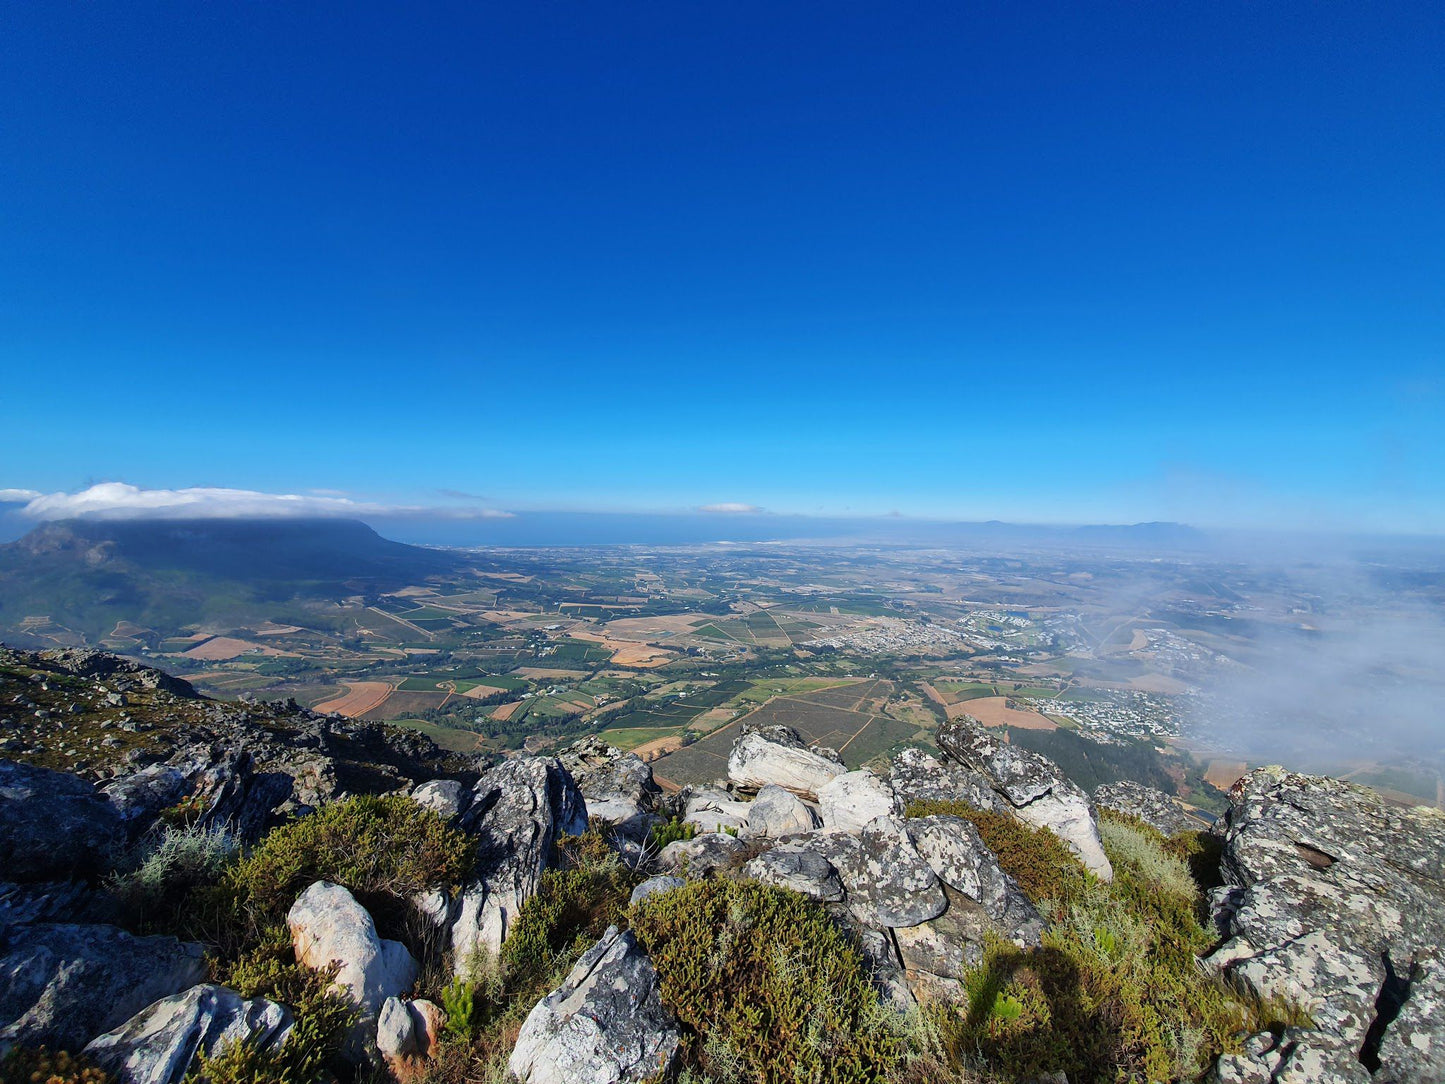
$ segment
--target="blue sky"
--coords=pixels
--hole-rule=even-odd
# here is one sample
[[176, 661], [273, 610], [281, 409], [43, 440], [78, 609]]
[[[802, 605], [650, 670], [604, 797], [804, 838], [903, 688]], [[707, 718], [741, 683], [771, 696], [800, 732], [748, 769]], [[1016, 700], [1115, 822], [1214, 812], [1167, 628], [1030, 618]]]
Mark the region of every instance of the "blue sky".
[[367, 504], [479, 509], [683, 510], [736, 503], [782, 513], [1098, 522], [1175, 519], [1204, 525], [1445, 532], [1445, 27], [1436, 4], [724, 4], [197, 5], [126, 3], [8, 5], [0, 15], [0, 486], [51, 493], [119, 480], [147, 490], [207, 486], [290, 494], [335, 490]]

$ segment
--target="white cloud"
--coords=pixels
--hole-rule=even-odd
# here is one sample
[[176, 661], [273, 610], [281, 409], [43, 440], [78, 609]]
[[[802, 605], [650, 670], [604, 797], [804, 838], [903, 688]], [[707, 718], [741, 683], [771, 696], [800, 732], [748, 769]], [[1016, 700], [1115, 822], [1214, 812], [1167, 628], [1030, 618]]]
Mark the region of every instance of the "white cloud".
[[700, 506], [699, 511], [706, 513], [719, 514], [758, 514], [762, 512], [761, 508], [749, 504], [737, 502], [722, 502]]
[[9, 488], [11, 489], [0, 489], [0, 503], [27, 503], [43, 495], [37, 491], [24, 489]]
[[196, 487], [177, 489], [146, 489], [119, 482], [105, 482], [76, 493], [41, 494], [24, 490], [0, 491], [22, 495], [14, 499], [29, 501], [21, 511], [28, 517], [44, 521], [74, 518], [130, 519], [135, 518], [259, 518], [313, 516], [375, 516], [436, 515], [451, 518], [509, 518], [513, 513], [488, 508], [437, 510], [419, 507], [360, 502], [344, 496], [280, 494], [230, 488]]

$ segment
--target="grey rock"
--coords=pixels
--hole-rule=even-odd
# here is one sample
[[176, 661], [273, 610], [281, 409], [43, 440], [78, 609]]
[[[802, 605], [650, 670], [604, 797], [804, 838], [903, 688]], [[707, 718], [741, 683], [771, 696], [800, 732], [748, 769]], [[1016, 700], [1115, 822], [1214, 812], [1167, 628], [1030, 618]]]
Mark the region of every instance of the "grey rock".
[[419, 805], [437, 814], [450, 822], [460, 815], [464, 807], [466, 793], [461, 781], [448, 779], [439, 779], [420, 784], [411, 793], [411, 798]]
[[726, 829], [741, 831], [748, 826], [751, 809], [750, 803], [735, 800], [725, 792], [710, 788], [697, 788], [687, 795], [684, 810], [684, 822], [696, 826], [701, 832], [718, 832]]
[[937, 739], [941, 750], [962, 766], [987, 776], [995, 792], [1005, 799], [1011, 812], [1025, 823], [1050, 830], [1074, 852], [1086, 868], [1105, 881], [1112, 878], [1112, 868], [1102, 846], [1093, 807], [1084, 792], [1065, 777], [1055, 764], [1043, 757], [1005, 741], [964, 717], [941, 726]]
[[653, 966], [630, 932], [621, 932], [614, 926], [581, 958], [562, 984], [536, 1005], [523, 1024], [507, 1066], [521, 1084], [612, 1084], [649, 1080], [669, 1071], [674, 1061], [680, 1039], [675, 1020], [662, 1002]]
[[[656, 812], [661, 789], [655, 782], [651, 767], [636, 754], [619, 750], [598, 737], [590, 736], [578, 740], [558, 756], [559, 761], [572, 777], [587, 803], [589, 813], [595, 814], [597, 805], [615, 812], [631, 807], [642, 813]], [[610, 822], [624, 821], [630, 818], [612, 816]]]
[[1121, 781], [1097, 786], [1092, 795], [1097, 806], [1134, 816], [1167, 836], [1183, 831], [1207, 828], [1205, 823], [1186, 812], [1177, 799], [1159, 790], [1129, 781]]
[[20, 884], [0, 882], [0, 940], [7, 926], [40, 923], [106, 924], [116, 920], [118, 909], [113, 898], [81, 881], [57, 881]]
[[744, 875], [762, 883], [784, 888], [823, 902], [841, 902], [845, 894], [837, 872], [825, 857], [803, 844], [796, 845], [785, 842], [746, 863], [743, 868]]
[[100, 790], [115, 808], [129, 835], [133, 838], [150, 826], [163, 810], [180, 802], [189, 792], [189, 784], [179, 770], [167, 764], [154, 764], [108, 782]]
[[388, 998], [404, 993], [415, 983], [419, 968], [403, 944], [378, 937], [373, 918], [344, 887], [318, 880], [299, 896], [286, 916], [298, 962], [317, 971], [339, 963], [334, 983], [373, 1019]]
[[77, 776], [7, 760], [0, 760], [0, 875], [11, 881], [50, 880], [95, 873], [106, 869], [126, 836], [119, 812], [91, 784]]
[[665, 870], [672, 870], [692, 879], [704, 878], [719, 870], [733, 867], [747, 851], [747, 846], [740, 839], [725, 833], [705, 833], [688, 840], [677, 840], [665, 847], [658, 856], [658, 866]]
[[795, 731], [788, 727], [770, 726], [754, 730], [744, 729], [731, 750], [728, 763], [728, 778], [740, 787], [755, 790], [771, 783], [802, 795], [815, 795], [820, 787], [847, 770], [844, 765], [809, 748]]
[[791, 792], [780, 786], [770, 784], [761, 788], [748, 808], [746, 822], [747, 836], [777, 839], [812, 831], [818, 826], [818, 818], [811, 807]]
[[869, 823], [879, 817], [899, 818], [904, 808], [890, 785], [864, 769], [840, 774], [821, 787], [817, 792], [822, 822], [826, 829], [841, 831], [860, 831]]
[[137, 937], [110, 925], [38, 924], [9, 928], [0, 956], [0, 1044], [48, 1045], [53, 1049], [78, 1050], [98, 1035], [121, 1024], [153, 1002], [189, 988], [204, 979], [203, 947], [168, 937]]
[[836, 871], [845, 891], [844, 905], [862, 927], [889, 928], [913, 926], [943, 913], [947, 905], [941, 884], [898, 824], [879, 819], [858, 834], [818, 832], [787, 844], [791, 848], [805, 849], [823, 857]]
[[386, 1057], [404, 1057], [420, 1053], [417, 1032], [417, 1022], [411, 1013], [406, 1002], [395, 996], [390, 996], [383, 1002], [378, 1018], [376, 1040], [377, 1050]]
[[584, 833], [588, 824], [586, 804], [566, 768], [555, 758], [521, 757], [509, 760], [483, 774], [474, 787], [472, 801], [458, 824], [477, 838], [476, 876], [464, 887], [450, 935], [457, 969], [468, 967], [477, 952], [497, 953], [523, 903], [534, 894], [555, 842], [562, 835]]
[[665, 875], [657, 875], [647, 879], [634, 888], [629, 898], [629, 906], [633, 906], [652, 896], [662, 894], [684, 886], [687, 882], [683, 878]]
[[83, 1052], [121, 1084], [181, 1084], [197, 1054], [210, 1055], [235, 1043], [248, 1042], [263, 1050], [276, 1048], [291, 1034], [292, 1014], [285, 1006], [263, 998], [244, 999], [232, 989], [204, 983], [150, 1005], [116, 1029], [98, 1037], [86, 1046]]
[[972, 823], [959, 817], [941, 815], [910, 819], [907, 823], [907, 831], [918, 852], [946, 885], [979, 905], [995, 931], [1020, 945], [1037, 945], [1046, 923], [1014, 879], [1002, 869]]
[[[1307, 1008], [1316, 1027], [1304, 1033], [1309, 1056], [1270, 1045], [1261, 1058], [1287, 1059], [1293, 1081], [1347, 1079], [1339, 1065], [1378, 1055], [1377, 1081], [1420, 1079], [1421, 1066], [1438, 1065], [1445, 1045], [1445, 1015], [1440, 1014], [1439, 953], [1445, 938], [1445, 813], [1424, 807], [1405, 809], [1389, 806], [1375, 793], [1341, 781], [1265, 768], [1250, 773], [1231, 790], [1222, 866], [1227, 888], [1213, 894], [1214, 920], [1226, 940], [1206, 961], [1258, 996], [1284, 996]], [[1400, 1009], [1394, 1020], [1386, 1007]]]
[[945, 763], [923, 749], [908, 747], [901, 750], [893, 757], [890, 767], [890, 782], [899, 799], [905, 804], [916, 801], [959, 801], [974, 809], [985, 811], [1001, 811], [1001, 806], [1006, 804], [995, 794], [987, 776], [951, 763]]
[[1371, 1074], [1359, 1062], [1355, 1052], [1342, 1047], [1319, 1043], [1319, 1032], [1287, 1027], [1278, 1037], [1267, 1031], [1250, 1037], [1241, 1053], [1223, 1055], [1208, 1078], [1211, 1084], [1366, 1084], [1372, 1080]]

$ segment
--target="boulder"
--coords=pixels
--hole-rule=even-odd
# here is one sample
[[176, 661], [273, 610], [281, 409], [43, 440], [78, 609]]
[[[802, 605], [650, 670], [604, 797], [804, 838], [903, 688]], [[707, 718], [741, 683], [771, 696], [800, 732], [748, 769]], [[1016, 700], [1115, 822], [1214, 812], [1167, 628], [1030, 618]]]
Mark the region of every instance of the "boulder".
[[812, 831], [818, 827], [818, 816], [810, 806], [785, 788], [771, 784], [761, 788], [748, 808], [745, 834], [749, 837], [783, 838]]
[[60, 879], [100, 872], [107, 869], [116, 850], [125, 843], [126, 834], [119, 811], [88, 782], [77, 776], [8, 760], [0, 760], [0, 875], [11, 881]]
[[684, 809], [684, 822], [696, 826], [701, 832], [718, 832], [728, 829], [739, 832], [748, 827], [751, 808], [750, 803], [732, 799], [726, 792], [708, 788], [701, 788], [693, 791], [687, 796]]
[[119, 909], [113, 897], [80, 881], [48, 881], [20, 884], [0, 882], [0, 943], [3, 943], [4, 931], [8, 926], [47, 923], [106, 924], [116, 920]]
[[916, 925], [942, 913], [948, 904], [936, 875], [915, 849], [902, 827], [883, 818], [873, 822], [859, 834], [819, 832], [780, 845], [788, 850], [805, 850], [823, 857], [836, 872], [845, 892], [844, 906], [860, 925], [872, 928], [896, 928]]
[[446, 1014], [438, 1005], [426, 999], [417, 999], [410, 1002], [408, 1007], [413, 1019], [416, 1041], [421, 1056], [429, 1056], [440, 1040], [446, 1021]]
[[705, 878], [717, 870], [731, 868], [747, 850], [747, 846], [737, 838], [725, 833], [709, 833], [696, 836], [690, 840], [677, 840], [665, 847], [658, 856], [657, 865], [664, 870], [672, 870], [692, 879]]
[[147, 829], [163, 810], [176, 805], [189, 793], [190, 787], [186, 779], [178, 769], [167, 764], [152, 764], [135, 772], [112, 780], [100, 788], [117, 812], [130, 837], [134, 838]]
[[1104, 880], [1112, 880], [1112, 868], [1101, 843], [1094, 811], [1087, 796], [1048, 759], [1005, 741], [965, 718], [947, 723], [938, 731], [938, 745], [944, 753], [967, 769], [986, 775], [994, 791], [1005, 800], [1010, 811], [1023, 822], [1050, 830], [1062, 840], [1092, 873]]
[[403, 994], [415, 983], [418, 971], [416, 962], [402, 943], [380, 939], [371, 916], [344, 887], [319, 880], [302, 893], [286, 916], [298, 962], [317, 971], [339, 963], [333, 983], [374, 1019], [388, 998]]
[[753, 730], [744, 730], [733, 746], [728, 761], [728, 778], [743, 789], [756, 790], [769, 784], [775, 784], [800, 795], [811, 796], [830, 780], [846, 771], [845, 765], [809, 749], [796, 732], [787, 727], [770, 726]]
[[[1211, 1084], [1370, 1084], [1372, 1077], [1353, 1052], [1336, 1047], [1318, 1045], [1318, 1032], [1289, 1026], [1278, 1035], [1265, 1031], [1249, 1038], [1240, 1053], [1222, 1055], [1208, 1078]], [[1411, 1078], [1411, 1084], [1439, 1078]]]
[[680, 1038], [674, 1018], [662, 1003], [653, 966], [630, 932], [620, 932], [614, 925], [584, 954], [561, 985], [536, 1005], [523, 1023], [507, 1067], [522, 1084], [614, 1084], [658, 1078], [673, 1066]]
[[890, 785], [865, 769], [839, 774], [820, 788], [817, 793], [822, 822], [825, 829], [858, 832], [878, 817], [900, 818], [904, 809]]
[[458, 824], [477, 839], [476, 875], [464, 888], [451, 931], [453, 955], [459, 973], [471, 966], [477, 952], [497, 953], [523, 903], [534, 894], [556, 839], [563, 835], [584, 833], [588, 824], [586, 804], [566, 768], [555, 758], [517, 757], [485, 772], [474, 787], [471, 802]]
[[786, 842], [748, 862], [743, 868], [744, 875], [762, 883], [784, 888], [823, 902], [841, 902], [844, 898], [844, 890], [837, 872], [823, 856], [804, 845], [793, 845]]
[[182, 991], [204, 980], [205, 970], [202, 946], [165, 936], [137, 937], [110, 925], [39, 924], [9, 928], [0, 957], [0, 1044], [48, 1045], [53, 1049], [78, 1050], [98, 1035], [120, 1025], [152, 1003]]
[[1441, 1014], [1441, 946], [1445, 941], [1445, 813], [1425, 807], [1395, 808], [1367, 789], [1335, 780], [1262, 767], [1249, 774], [1231, 789], [1222, 868], [1227, 887], [1213, 896], [1214, 920], [1225, 940], [1206, 962], [1260, 997], [1285, 996], [1306, 1008], [1315, 1026], [1303, 1032], [1310, 1076], [1299, 1050], [1258, 1037], [1253, 1067], [1231, 1063], [1225, 1069], [1236, 1074], [1288, 1063], [1292, 1080], [1350, 1079], [1339, 1066], [1365, 1064], [1376, 1081], [1445, 1079], [1445, 1014]]
[[1203, 822], [1186, 812], [1177, 799], [1159, 790], [1129, 781], [1100, 784], [1093, 792], [1095, 805], [1135, 817], [1168, 837], [1179, 832], [1207, 827]]
[[420, 1053], [417, 1032], [417, 1021], [410, 1012], [407, 1002], [395, 996], [390, 996], [382, 1004], [377, 1023], [376, 1048], [384, 1057], [393, 1058], [414, 1056]]
[[599, 815], [599, 809], [608, 811], [609, 822], [614, 823], [631, 819], [617, 814], [629, 809], [642, 813], [656, 812], [661, 789], [655, 782], [651, 767], [634, 753], [620, 751], [594, 735], [577, 740], [557, 758], [572, 777], [585, 800], [590, 815]]
[[665, 875], [657, 875], [647, 879], [634, 888], [629, 898], [629, 906], [634, 906], [650, 896], [661, 894], [682, 887], [687, 883], [683, 878]]
[[96, 1038], [85, 1047], [83, 1052], [120, 1084], [181, 1084], [197, 1054], [209, 1055], [237, 1042], [248, 1042], [263, 1050], [279, 1046], [291, 1032], [292, 1014], [285, 1006], [263, 998], [244, 999], [232, 989], [212, 984], [202, 984], [151, 1004], [118, 1028]]
[[999, 811], [1004, 803], [994, 792], [987, 776], [952, 763], [945, 763], [926, 751], [915, 746], [901, 749], [893, 758], [890, 767], [890, 781], [895, 793], [903, 804], [918, 801], [962, 802], [971, 808], [986, 811]]
[[461, 782], [450, 779], [440, 779], [422, 783], [412, 791], [410, 797], [419, 805], [437, 814], [449, 822], [459, 817], [465, 805], [466, 792]]
[[972, 823], [960, 817], [940, 815], [909, 819], [906, 824], [908, 834], [918, 852], [944, 884], [980, 906], [995, 931], [1020, 945], [1037, 945], [1046, 923], [1011, 875], [1004, 872]]

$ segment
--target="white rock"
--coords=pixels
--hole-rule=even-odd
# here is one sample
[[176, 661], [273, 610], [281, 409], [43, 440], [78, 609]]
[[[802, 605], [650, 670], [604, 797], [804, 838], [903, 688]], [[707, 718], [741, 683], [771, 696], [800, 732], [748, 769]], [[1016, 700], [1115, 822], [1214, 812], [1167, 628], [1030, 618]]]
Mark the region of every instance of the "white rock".
[[434, 780], [419, 785], [412, 792], [410, 796], [414, 802], [450, 821], [460, 815], [464, 804], [464, 789], [461, 783], [455, 780]]
[[810, 806], [791, 792], [782, 787], [770, 784], [761, 788], [749, 808], [747, 816], [747, 836], [777, 839], [812, 831], [818, 826], [818, 818]]
[[418, 974], [416, 962], [402, 943], [379, 939], [371, 916], [344, 887], [320, 880], [306, 890], [288, 912], [287, 920], [298, 962], [318, 970], [340, 963], [334, 982], [371, 1016], [377, 1014], [388, 997], [403, 995], [415, 982]]
[[84, 1049], [84, 1053], [120, 1084], [177, 1084], [184, 1079], [196, 1053], [211, 1054], [226, 1046], [247, 1040], [266, 1050], [283, 1043], [292, 1029], [292, 1015], [286, 1007], [263, 998], [244, 999], [232, 989], [212, 984], [201, 984], [148, 1006], [118, 1028], [94, 1039]]
[[376, 1045], [379, 1052], [388, 1057], [400, 1057], [413, 1055], [419, 1052], [416, 1031], [416, 1021], [409, 1010], [407, 1003], [396, 996], [386, 998], [379, 1014], [376, 1037]]
[[890, 785], [865, 769], [845, 773], [836, 777], [819, 789], [818, 798], [823, 824], [826, 829], [840, 831], [859, 832], [869, 823], [879, 817], [899, 818], [903, 813], [902, 807]]
[[755, 731], [743, 735], [735, 744], [729, 756], [728, 777], [739, 786], [754, 788], [775, 784], [802, 795], [813, 795], [830, 780], [846, 771], [844, 766], [807, 749], [774, 741]]
[[725, 792], [709, 789], [699, 789], [689, 796], [685, 809], [684, 822], [694, 825], [702, 832], [718, 832], [727, 829], [740, 831], [748, 825], [750, 803], [731, 799]]

